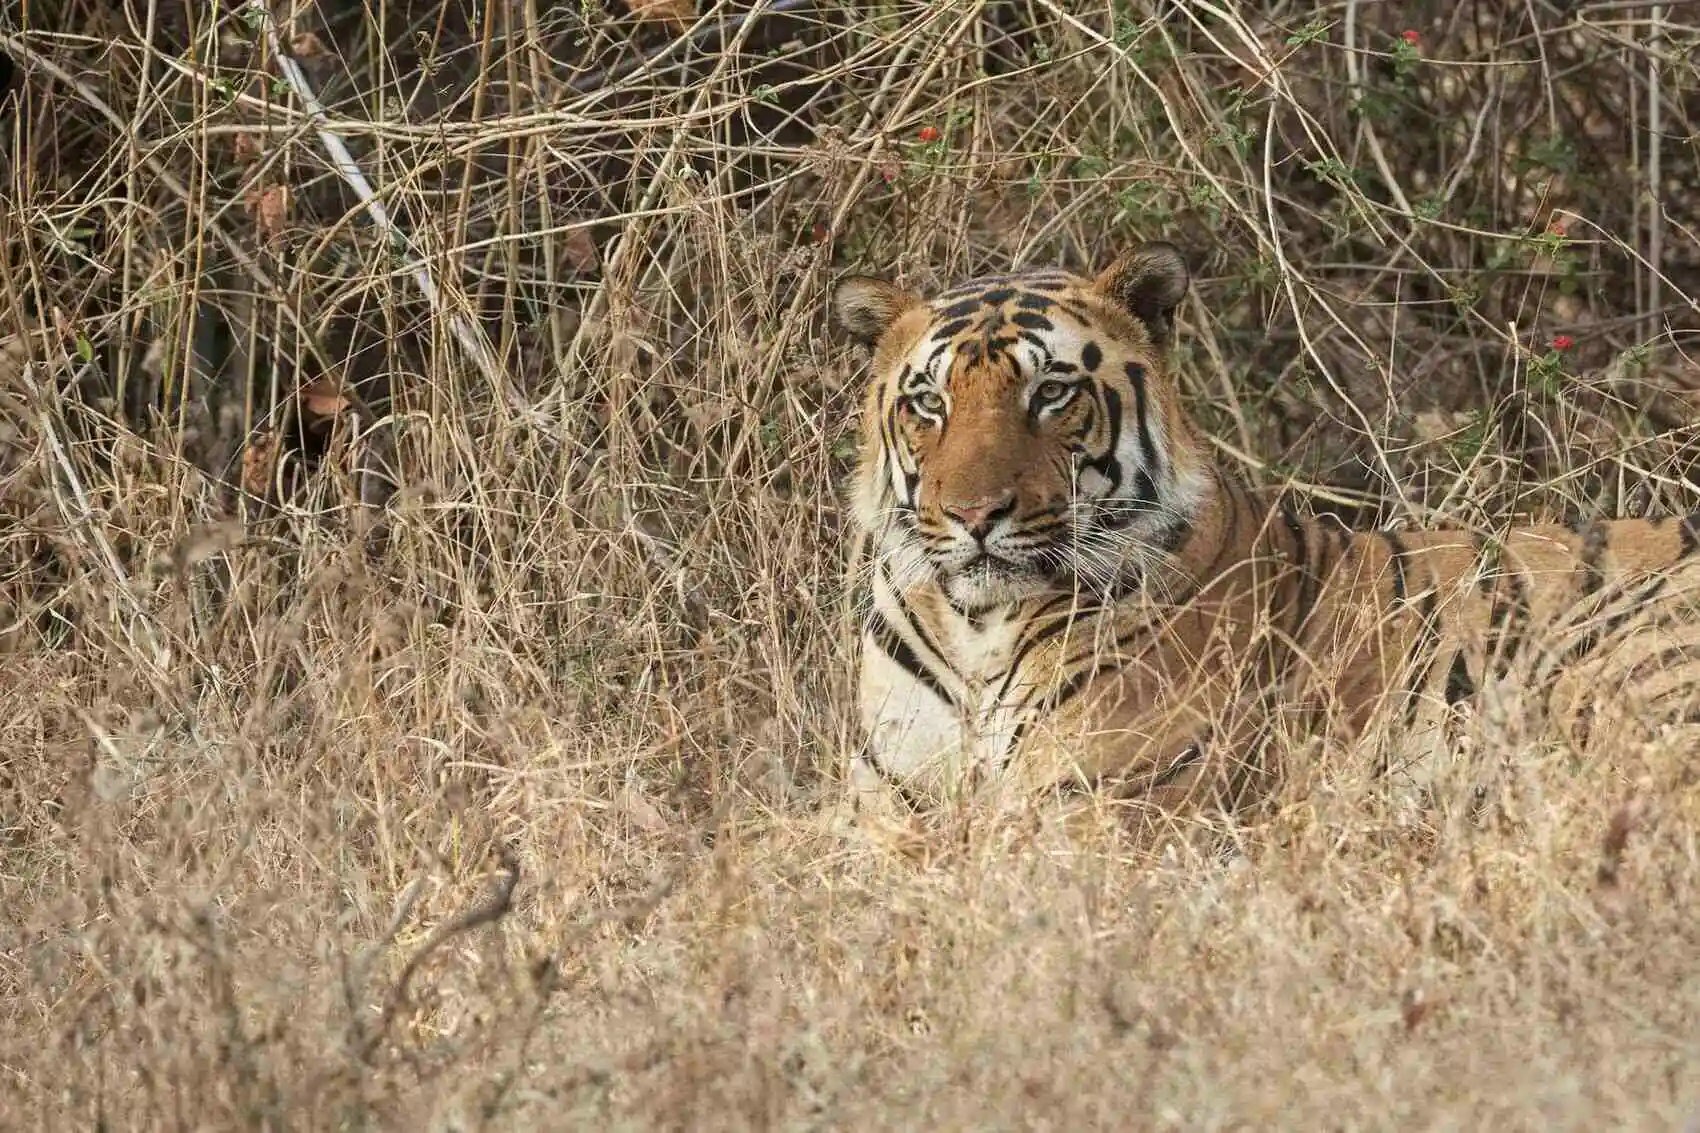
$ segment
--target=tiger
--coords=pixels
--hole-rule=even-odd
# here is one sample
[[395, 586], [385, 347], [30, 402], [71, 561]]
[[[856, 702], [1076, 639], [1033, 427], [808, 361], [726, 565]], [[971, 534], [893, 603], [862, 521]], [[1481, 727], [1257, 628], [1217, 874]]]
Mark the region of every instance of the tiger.
[[1497, 529], [1352, 529], [1328, 516], [1306, 516], [1218, 461], [1183, 405], [1171, 363], [1178, 309], [1193, 282], [1185, 257], [1171, 242], [1135, 244], [1094, 275], [1053, 268], [989, 275], [928, 295], [871, 275], [845, 274], [831, 288], [830, 311], [870, 365], [849, 492], [860, 736], [844, 772], [857, 805], [900, 805], [906, 812], [988, 794], [1016, 802], [1093, 792], [1171, 819], [1207, 804], [1234, 810], [1267, 795], [1277, 772], [1266, 752], [1271, 736], [1324, 723], [1358, 737], [1378, 718], [1429, 735], [1492, 681], [1517, 681], [1551, 718], [1587, 727], [1589, 703], [1613, 703], [1630, 719], [1686, 720], [1700, 676], [1700, 619], [1693, 617], [1700, 516], [1497, 525]]

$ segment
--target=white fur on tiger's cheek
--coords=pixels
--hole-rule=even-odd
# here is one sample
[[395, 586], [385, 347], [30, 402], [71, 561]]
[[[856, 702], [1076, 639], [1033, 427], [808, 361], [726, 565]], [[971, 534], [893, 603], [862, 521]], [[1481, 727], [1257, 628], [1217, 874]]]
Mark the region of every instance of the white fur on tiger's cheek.
[[1109, 492], [1111, 485], [1110, 479], [1093, 467], [1081, 467], [1077, 474], [1075, 482], [1075, 494], [1078, 499], [1091, 499], [1102, 498]]

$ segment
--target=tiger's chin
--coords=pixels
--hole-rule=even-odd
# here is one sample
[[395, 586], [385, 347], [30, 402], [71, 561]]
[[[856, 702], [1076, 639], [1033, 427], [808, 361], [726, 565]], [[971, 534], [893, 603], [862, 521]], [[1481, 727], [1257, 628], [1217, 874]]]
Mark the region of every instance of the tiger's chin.
[[1041, 570], [1004, 560], [983, 559], [967, 567], [939, 571], [939, 583], [954, 606], [968, 612], [976, 612], [1020, 602], [1052, 590], [1056, 581]]

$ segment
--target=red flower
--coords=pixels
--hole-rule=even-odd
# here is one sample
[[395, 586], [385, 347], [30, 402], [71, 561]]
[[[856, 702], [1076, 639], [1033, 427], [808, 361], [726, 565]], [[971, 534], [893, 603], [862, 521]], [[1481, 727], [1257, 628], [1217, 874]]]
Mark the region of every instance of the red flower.
[[936, 142], [941, 136], [940, 132], [936, 127], [929, 125], [920, 129], [918, 136], [921, 142], [926, 143]]
[[1565, 228], [1561, 225], [1555, 224], [1550, 227], [1549, 232], [1553, 237], [1563, 238], [1565, 235]]
[[1414, 47], [1418, 45], [1420, 41], [1420, 37], [1419, 32], [1413, 29], [1407, 29], [1401, 33], [1401, 38], [1405, 44]]
[[1562, 352], [1571, 349], [1574, 344], [1574, 339], [1568, 335], [1561, 334], [1556, 336], [1552, 340], [1551, 345], [1554, 350]]

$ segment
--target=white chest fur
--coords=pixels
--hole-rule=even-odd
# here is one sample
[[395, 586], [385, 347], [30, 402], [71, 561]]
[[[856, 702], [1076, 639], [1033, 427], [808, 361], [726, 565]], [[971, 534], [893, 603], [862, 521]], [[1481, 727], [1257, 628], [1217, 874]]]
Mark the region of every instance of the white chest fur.
[[968, 789], [1000, 770], [1010, 753], [1019, 722], [1015, 709], [1020, 688], [1004, 688], [1020, 625], [1005, 612], [995, 610], [976, 618], [967, 618], [942, 605], [918, 610], [902, 606], [890, 591], [876, 586], [873, 617], [863, 636], [859, 699], [868, 748], [861, 758], [879, 777], [931, 795], [945, 795]]

